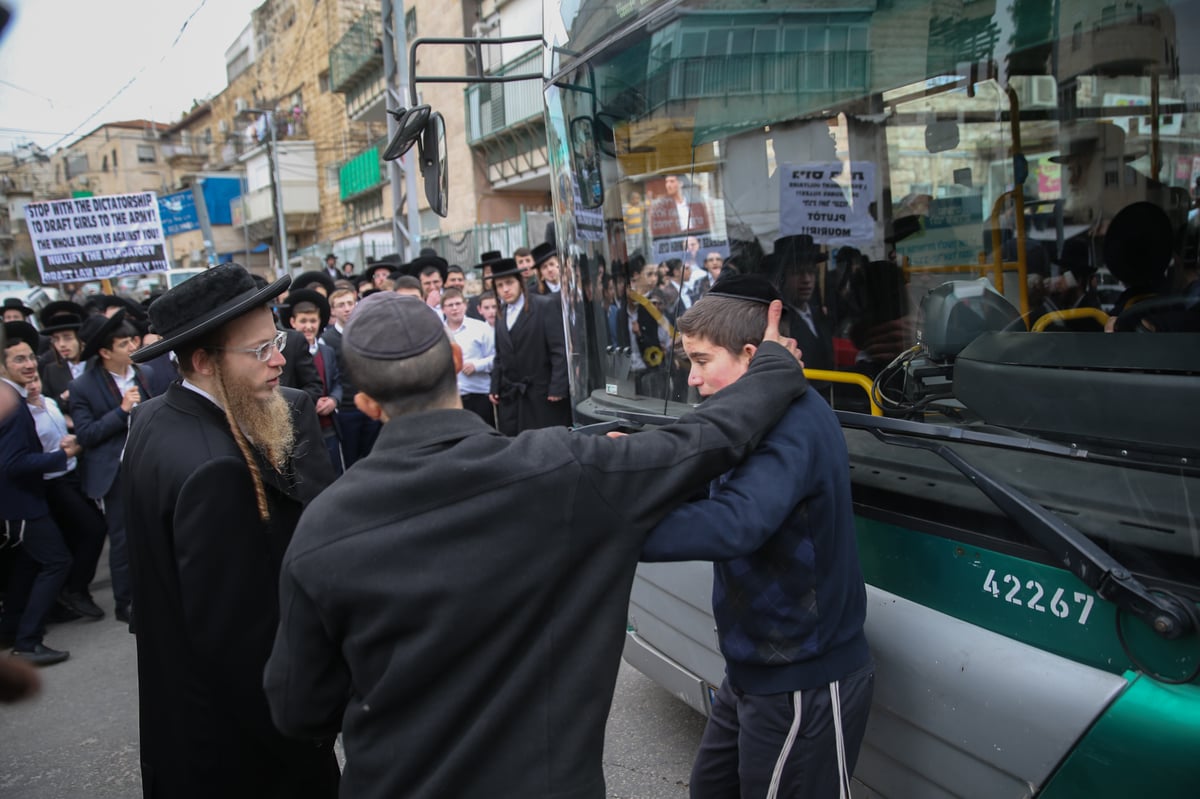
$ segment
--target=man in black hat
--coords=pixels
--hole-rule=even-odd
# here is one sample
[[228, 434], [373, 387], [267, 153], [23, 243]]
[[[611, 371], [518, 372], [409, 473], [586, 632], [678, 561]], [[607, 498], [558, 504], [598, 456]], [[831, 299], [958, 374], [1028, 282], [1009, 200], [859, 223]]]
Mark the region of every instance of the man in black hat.
[[71, 568], [71, 557], [47, 503], [45, 474], [65, 471], [69, 460], [79, 454], [79, 447], [73, 435], [63, 435], [54, 451], [45, 453], [32, 415], [25, 401], [25, 383], [37, 377], [37, 331], [25, 321], [4, 322], [3, 348], [0, 352], [0, 526], [0, 541], [19, 548], [13, 564], [0, 624], [0, 646], [13, 648], [13, 655], [43, 667], [67, 660], [70, 653], [49, 648], [43, 642], [44, 623]]
[[818, 277], [821, 266], [827, 259], [827, 255], [810, 235], [802, 234], [782, 237], [776, 240], [772, 265], [778, 272], [778, 280], [785, 300], [796, 310], [798, 318], [793, 320], [791, 334], [796, 338], [808, 368], [828, 370], [834, 367], [832, 326], [821, 304]]
[[[513, 438], [499, 435], [459, 403], [452, 344], [435, 317], [415, 299], [380, 293], [364, 300], [347, 326], [343, 345], [362, 408], [385, 422], [374, 451], [308, 507], [286, 554], [280, 580], [280, 626], [263, 681], [278, 728], [297, 736], [342, 733], [347, 757], [343, 786], [345, 796], [473, 799], [605, 796], [602, 760], [604, 729], [620, 661], [630, 586], [644, 535], [672, 506], [737, 461], [805, 388], [794, 354], [779, 346], [777, 329], [770, 327], [746, 375], [711, 403], [663, 429], [615, 439], [558, 429], [534, 430]], [[508, 259], [497, 272], [520, 283], [516, 263]]]
[[[109, 557], [116, 619], [125, 623], [130, 620], [131, 593], [126, 543], [124, 507], [118, 475], [131, 413], [134, 407], [151, 396], [149, 389], [150, 369], [133, 365], [132, 356], [137, 347], [139, 333], [125, 318], [125, 309], [118, 309], [111, 317], [95, 316], [88, 318], [80, 331], [85, 343], [81, 360], [92, 362], [79, 378], [69, 384], [69, 408], [77, 436], [84, 449], [80, 462], [83, 488], [88, 497], [100, 503], [106, 519], [110, 546]], [[94, 578], [95, 562], [87, 570], [87, 584]]]
[[34, 314], [34, 310], [25, 305], [20, 299], [12, 297], [4, 298], [3, 305], [3, 321], [8, 322], [12, 321], [19, 322], [24, 322], [26, 319]]
[[[39, 316], [42, 331], [50, 336], [54, 357], [43, 364], [41, 371], [44, 395], [53, 399], [64, 414], [68, 412], [69, 384], [83, 373], [86, 363], [82, 357], [82, 345], [78, 334], [86, 314], [83, 307], [72, 301], [55, 301], [43, 308]], [[74, 425], [68, 416], [68, 424]]]
[[514, 259], [503, 259], [493, 266], [493, 281], [501, 303], [496, 322], [496, 353], [493, 366], [489, 398], [496, 407], [500, 432], [514, 436], [523, 430], [572, 424], [564, 333], [560, 300], [557, 295], [545, 296], [526, 292], [519, 268]]
[[262, 688], [262, 673], [278, 616], [278, 565], [302, 510], [333, 478], [311, 399], [304, 392], [280, 387], [282, 332], [276, 329], [268, 302], [288, 288], [289, 276], [260, 289], [241, 266], [231, 263], [214, 267], [167, 292], [150, 307], [151, 320], [164, 339], [136, 353], [140, 361], [174, 350], [182, 379], [135, 411], [122, 469], [129, 512], [130, 553], [136, 605], [143, 791], [146, 797], [336, 797], [338, 773], [331, 740], [288, 740], [272, 727]]
[[325, 257], [325, 267], [324, 272], [332, 281], [343, 277], [343, 273], [337, 268], [337, 257], [335, 253], [328, 253]]
[[558, 294], [561, 288], [561, 265], [556, 247], [551, 242], [544, 242], [533, 248], [532, 253], [537, 274], [538, 294]]

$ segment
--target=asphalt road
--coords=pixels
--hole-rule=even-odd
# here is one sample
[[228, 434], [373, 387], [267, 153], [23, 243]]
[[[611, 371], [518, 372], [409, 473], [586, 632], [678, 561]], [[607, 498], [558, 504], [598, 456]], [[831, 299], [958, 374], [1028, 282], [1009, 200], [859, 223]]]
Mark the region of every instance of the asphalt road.
[[[37, 698], [15, 705], [0, 705], [0, 799], [134, 799], [141, 796], [138, 751], [135, 639], [112, 616], [112, 595], [106, 584], [94, 591], [98, 603], [109, 613], [104, 620], [88, 623], [80, 621], [50, 627], [45, 641], [51, 646], [72, 651], [69, 661], [40, 671], [44, 688]], [[604, 764], [609, 796], [630, 799], [681, 799], [687, 796], [687, 781], [691, 763], [704, 723], [703, 718], [622, 662], [607, 732]]]

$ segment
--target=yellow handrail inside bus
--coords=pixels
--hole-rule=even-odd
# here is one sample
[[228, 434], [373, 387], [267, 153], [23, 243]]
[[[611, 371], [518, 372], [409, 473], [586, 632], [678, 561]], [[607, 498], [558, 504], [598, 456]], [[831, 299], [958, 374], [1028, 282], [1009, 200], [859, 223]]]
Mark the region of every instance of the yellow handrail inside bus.
[[883, 416], [882, 409], [875, 402], [872, 396], [873, 380], [859, 373], [805, 368], [804, 371], [806, 378], [812, 381], [839, 383], [859, 386], [866, 392], [871, 409], [871, 414], [875, 416]]
[[1107, 313], [1099, 309], [1087, 307], [1079, 308], [1065, 309], [1046, 313], [1039, 317], [1032, 326], [1032, 332], [1041, 332], [1054, 323], [1060, 321], [1067, 321], [1079, 319], [1092, 319], [1098, 322], [1102, 328], [1106, 325], [1110, 317]]

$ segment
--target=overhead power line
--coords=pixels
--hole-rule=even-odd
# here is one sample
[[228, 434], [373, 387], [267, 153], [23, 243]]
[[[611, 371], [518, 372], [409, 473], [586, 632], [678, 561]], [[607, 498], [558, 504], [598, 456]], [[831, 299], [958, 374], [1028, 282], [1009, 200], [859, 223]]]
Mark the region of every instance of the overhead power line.
[[[150, 65], [146, 64], [140, 69], [121, 86], [115, 93], [98, 108], [84, 119], [69, 132], [63, 135], [46, 149], [52, 150], [73, 135], [99, 115], [123, 94], [146, 72]], [[158, 60], [157, 65], [162, 64], [170, 53], [175, 49], [192, 19], [203, 9], [208, 0], [201, 0], [198, 6], [184, 20], [170, 46]]]

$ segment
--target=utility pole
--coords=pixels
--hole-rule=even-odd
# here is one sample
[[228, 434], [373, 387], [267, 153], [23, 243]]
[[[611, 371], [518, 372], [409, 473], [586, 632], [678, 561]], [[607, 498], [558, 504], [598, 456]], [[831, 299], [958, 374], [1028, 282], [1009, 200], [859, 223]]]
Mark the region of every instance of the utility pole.
[[270, 174], [273, 192], [273, 202], [276, 218], [278, 250], [280, 262], [277, 272], [277, 278], [287, 274], [289, 270], [286, 223], [284, 209], [283, 190], [278, 159], [278, 151], [275, 130], [274, 111], [270, 109], [254, 108], [245, 108], [244, 113], [255, 113], [265, 115], [269, 132], [268, 149]]
[[[401, 159], [388, 162], [387, 169], [392, 191], [393, 205], [391, 217], [394, 243], [398, 253], [406, 253], [409, 260], [417, 258], [420, 248], [420, 220], [416, 174], [417, 147], [413, 146]], [[408, 61], [403, 0], [382, 0], [383, 53], [387, 106], [392, 109], [407, 109], [417, 102], [416, 97], [409, 97]], [[398, 122], [392, 115], [387, 114], [388, 141], [396, 135]], [[401, 218], [401, 205], [407, 206], [407, 228]]]

